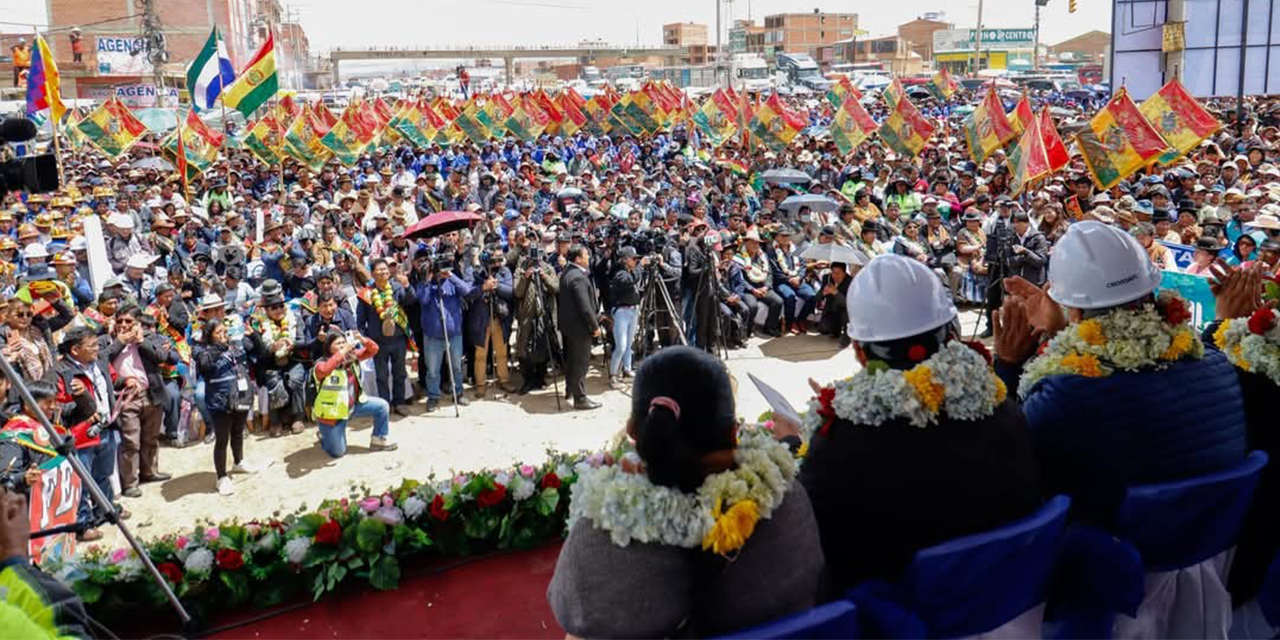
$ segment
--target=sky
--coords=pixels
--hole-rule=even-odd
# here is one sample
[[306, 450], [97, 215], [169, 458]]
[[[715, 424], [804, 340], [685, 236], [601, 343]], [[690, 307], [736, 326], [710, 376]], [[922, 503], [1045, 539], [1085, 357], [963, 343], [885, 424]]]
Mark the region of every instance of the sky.
[[[300, 17], [316, 53], [338, 46], [355, 47], [375, 45], [520, 45], [573, 44], [584, 39], [599, 39], [618, 44], [655, 44], [661, 41], [661, 25], [673, 22], [698, 22], [715, 25], [715, 0], [432, 0], [280, 0]], [[723, 21], [751, 16], [760, 24], [764, 15], [785, 12], [811, 12], [815, 7], [827, 12], [853, 12], [859, 14], [859, 28], [876, 35], [894, 33], [897, 25], [932, 11], [945, 11], [944, 19], [964, 28], [976, 25], [978, 0], [899, 0], [892, 2], [869, 2], [805, 0], [733, 0], [724, 8]], [[1110, 0], [1078, 0], [1079, 12], [1068, 13], [1066, 0], [1051, 0], [1042, 10], [1041, 42], [1052, 44], [1094, 29], [1109, 30]], [[1032, 27], [1034, 0], [983, 0], [984, 26], [991, 28]], [[0, 0], [0, 22], [44, 23], [46, 7], [44, 0]], [[23, 30], [0, 23], [0, 31]]]

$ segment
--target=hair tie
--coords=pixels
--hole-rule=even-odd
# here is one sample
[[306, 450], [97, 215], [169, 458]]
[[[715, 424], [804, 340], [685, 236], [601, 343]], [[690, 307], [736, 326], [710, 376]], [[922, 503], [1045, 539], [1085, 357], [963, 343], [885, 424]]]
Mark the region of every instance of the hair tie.
[[670, 397], [664, 396], [657, 396], [651, 400], [649, 407], [650, 415], [656, 407], [666, 408], [673, 413], [677, 421], [680, 419], [681, 410], [677, 401]]

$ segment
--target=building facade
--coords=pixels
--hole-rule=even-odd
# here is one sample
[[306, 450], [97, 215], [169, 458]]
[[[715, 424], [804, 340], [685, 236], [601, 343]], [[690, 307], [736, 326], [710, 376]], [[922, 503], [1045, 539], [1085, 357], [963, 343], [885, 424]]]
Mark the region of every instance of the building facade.
[[912, 51], [916, 53], [925, 61], [931, 61], [933, 57], [933, 34], [941, 30], [954, 29], [955, 24], [941, 20], [941, 13], [925, 14], [926, 15], [898, 26], [897, 35], [908, 43]]
[[703, 46], [708, 45], [708, 28], [705, 24], [686, 22], [688, 23], [671, 23], [663, 26], [663, 41], [664, 45], [685, 47], [692, 46]]
[[1101, 63], [1110, 45], [1111, 35], [1106, 32], [1095, 30], [1077, 36], [1049, 47], [1049, 52], [1063, 62]]
[[915, 52], [908, 41], [896, 34], [874, 37], [862, 37], [842, 41], [832, 45], [828, 61], [820, 60], [825, 68], [836, 64], [878, 65], [880, 69], [888, 71], [900, 76], [908, 76], [922, 73], [924, 60], [921, 55]]
[[770, 57], [779, 53], [801, 53], [814, 55], [821, 45], [830, 45], [853, 37], [857, 29], [857, 14], [847, 13], [826, 13], [816, 10], [811, 13], [793, 13], [775, 14], [764, 17], [763, 53]]

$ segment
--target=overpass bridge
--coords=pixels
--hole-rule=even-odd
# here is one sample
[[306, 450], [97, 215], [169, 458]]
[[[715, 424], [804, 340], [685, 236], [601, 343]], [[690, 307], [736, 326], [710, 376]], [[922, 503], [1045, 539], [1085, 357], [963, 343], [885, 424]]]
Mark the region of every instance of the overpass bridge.
[[534, 58], [573, 58], [586, 65], [594, 64], [596, 58], [609, 57], [617, 58], [661, 56], [667, 64], [675, 64], [685, 50], [680, 46], [619, 46], [604, 44], [581, 44], [574, 45], [496, 46], [373, 47], [361, 48], [334, 48], [329, 55], [335, 85], [340, 84], [340, 62], [345, 61], [394, 60], [403, 59], [466, 59], [499, 58], [503, 60], [508, 81], [512, 80], [514, 60]]

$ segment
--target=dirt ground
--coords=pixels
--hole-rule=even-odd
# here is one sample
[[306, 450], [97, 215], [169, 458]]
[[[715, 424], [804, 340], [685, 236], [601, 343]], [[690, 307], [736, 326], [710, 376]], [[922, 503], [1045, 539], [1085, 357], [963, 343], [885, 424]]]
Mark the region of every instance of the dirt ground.
[[[608, 390], [601, 353], [597, 348], [587, 382], [589, 396], [603, 404], [598, 410], [577, 412], [564, 400], [559, 411], [551, 388], [524, 396], [494, 397], [492, 388], [488, 399], [461, 408], [461, 417], [456, 417], [450, 400], [432, 414], [423, 413], [424, 404], [413, 404], [410, 417], [392, 420], [390, 432], [400, 449], [392, 452], [373, 452], [367, 448], [372, 426], [368, 420], [356, 420], [348, 428], [348, 455], [334, 461], [318, 447], [314, 426], [301, 434], [270, 438], [257, 433], [246, 437], [245, 455], [252, 463], [274, 462], [270, 467], [252, 476], [235, 476], [236, 494], [225, 498], [216, 492], [211, 445], [200, 444], [182, 449], [161, 448], [161, 469], [174, 477], [169, 481], [143, 485], [143, 497], [122, 500], [132, 516], [127, 522], [137, 536], [147, 538], [187, 528], [199, 521], [248, 520], [317, 505], [323, 499], [344, 496], [353, 484], [363, 484], [377, 492], [408, 478], [444, 477], [459, 472], [542, 461], [548, 448], [567, 451], [602, 448], [618, 435], [629, 411], [630, 389]], [[803, 410], [810, 395], [808, 377], [823, 382], [851, 375], [859, 366], [852, 350], [840, 350], [833, 338], [810, 335], [765, 340], [754, 338], [748, 348], [729, 352], [727, 363], [737, 382], [738, 415], [752, 420], [769, 407], [746, 376], [750, 372], [783, 393], [798, 410]], [[123, 536], [109, 526], [101, 543], [110, 548], [124, 545]], [[976, 313], [962, 313], [967, 338], [971, 333]]]

